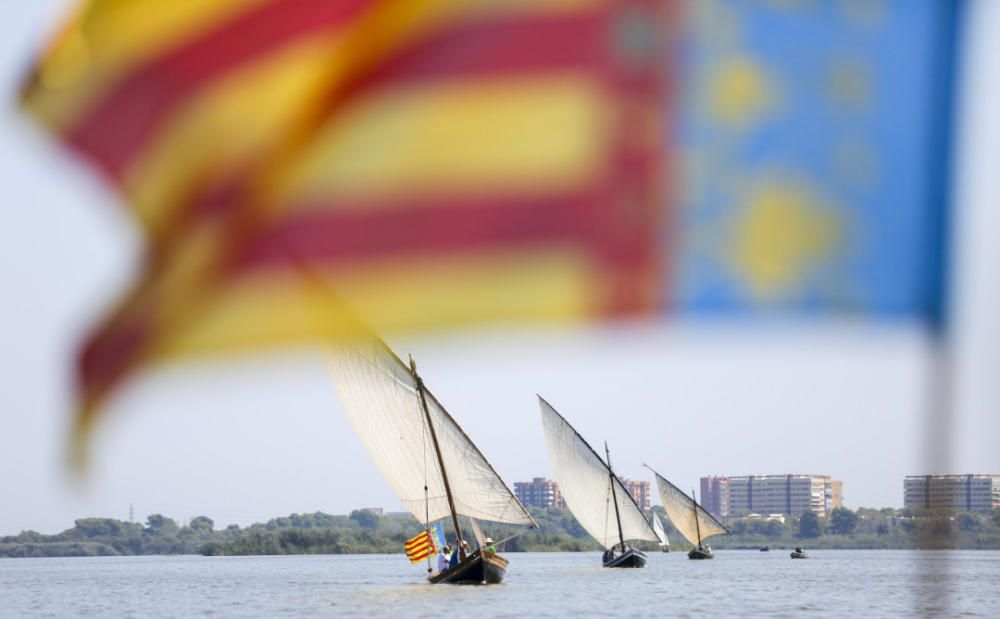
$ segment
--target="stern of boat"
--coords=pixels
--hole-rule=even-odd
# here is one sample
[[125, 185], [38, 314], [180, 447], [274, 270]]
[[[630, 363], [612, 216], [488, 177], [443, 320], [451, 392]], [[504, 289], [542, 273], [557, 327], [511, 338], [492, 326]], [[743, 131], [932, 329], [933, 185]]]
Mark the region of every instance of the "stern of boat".
[[509, 561], [498, 554], [491, 557], [483, 557], [478, 549], [455, 566], [443, 572], [436, 572], [428, 576], [428, 581], [432, 584], [500, 584], [504, 577]]
[[633, 548], [629, 548], [626, 552], [615, 557], [608, 561], [603, 563], [603, 567], [614, 568], [641, 568], [645, 566], [647, 561], [646, 555], [642, 552]]

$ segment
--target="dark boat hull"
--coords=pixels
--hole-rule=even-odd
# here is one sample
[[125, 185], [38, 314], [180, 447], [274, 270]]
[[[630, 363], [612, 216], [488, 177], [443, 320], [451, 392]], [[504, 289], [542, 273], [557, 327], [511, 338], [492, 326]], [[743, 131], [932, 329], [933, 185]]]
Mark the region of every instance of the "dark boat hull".
[[621, 554], [603, 562], [603, 567], [612, 568], [641, 568], [645, 566], [647, 561], [646, 555], [640, 551], [629, 547], [624, 554]]
[[499, 555], [494, 555], [490, 557], [483, 557], [478, 549], [455, 566], [442, 572], [438, 572], [428, 576], [428, 581], [432, 584], [500, 584], [505, 576], [508, 561]]
[[710, 550], [700, 549], [696, 548], [691, 550], [688, 554], [688, 558], [692, 560], [707, 560], [715, 558]]
[[804, 559], [808, 558], [808, 554], [804, 552], [792, 552], [790, 556], [791, 556], [792, 559]]

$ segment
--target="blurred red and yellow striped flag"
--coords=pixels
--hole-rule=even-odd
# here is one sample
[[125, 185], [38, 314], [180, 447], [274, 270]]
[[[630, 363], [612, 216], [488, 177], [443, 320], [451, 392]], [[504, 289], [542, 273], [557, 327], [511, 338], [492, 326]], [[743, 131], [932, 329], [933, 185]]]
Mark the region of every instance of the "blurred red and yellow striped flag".
[[436, 553], [436, 549], [431, 535], [430, 530], [425, 530], [405, 543], [405, 552], [411, 563], [418, 563], [426, 559]]
[[130, 372], [155, 360], [328, 339], [344, 333], [343, 303], [376, 330], [420, 329], [486, 321], [586, 318], [641, 312], [659, 304], [663, 278], [660, 250], [662, 203], [665, 0], [93, 0], [84, 3], [48, 46], [24, 85], [21, 102], [32, 115], [96, 168], [119, 191], [148, 238], [148, 251], [140, 280], [85, 345], [79, 369], [83, 404], [79, 430], [87, 429], [98, 405]]

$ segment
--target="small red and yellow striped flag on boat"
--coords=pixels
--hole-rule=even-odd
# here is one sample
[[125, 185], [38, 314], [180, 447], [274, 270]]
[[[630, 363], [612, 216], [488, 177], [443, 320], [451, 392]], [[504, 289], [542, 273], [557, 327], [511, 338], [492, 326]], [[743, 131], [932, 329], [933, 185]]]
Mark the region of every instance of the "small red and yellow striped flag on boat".
[[418, 563], [434, 555], [437, 551], [430, 530], [426, 530], [405, 542], [405, 552], [411, 563]]
[[[342, 302], [377, 331], [426, 329], [482, 322], [595, 318], [642, 312], [659, 307], [664, 280], [661, 254], [664, 111], [662, 26], [669, 0], [86, 0], [51, 42], [22, 86], [22, 104], [34, 118], [95, 167], [122, 197], [147, 238], [147, 253], [137, 283], [84, 344], [79, 371], [82, 405], [76, 435], [82, 437], [105, 398], [137, 369], [165, 360], [339, 338], [353, 323], [343, 318]], [[325, 283], [321, 288], [303, 278], [303, 265]]]

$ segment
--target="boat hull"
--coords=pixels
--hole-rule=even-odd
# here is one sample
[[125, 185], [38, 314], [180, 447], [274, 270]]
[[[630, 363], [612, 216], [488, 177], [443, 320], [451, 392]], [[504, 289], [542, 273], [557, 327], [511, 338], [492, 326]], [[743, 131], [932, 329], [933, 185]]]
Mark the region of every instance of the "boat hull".
[[442, 572], [437, 572], [427, 577], [430, 584], [500, 584], [505, 576], [508, 561], [499, 555], [494, 555], [490, 557], [483, 557], [478, 549], [455, 566]]
[[688, 558], [692, 560], [706, 560], [713, 559], [714, 557], [713, 553], [709, 550], [695, 548], [688, 552]]
[[614, 557], [609, 560], [603, 562], [603, 567], [612, 568], [641, 568], [645, 566], [647, 561], [646, 555], [642, 552], [633, 548], [629, 548], [625, 553]]
[[804, 552], [795, 552], [793, 551], [790, 555], [792, 559], [804, 559], [808, 558], [808, 554]]

